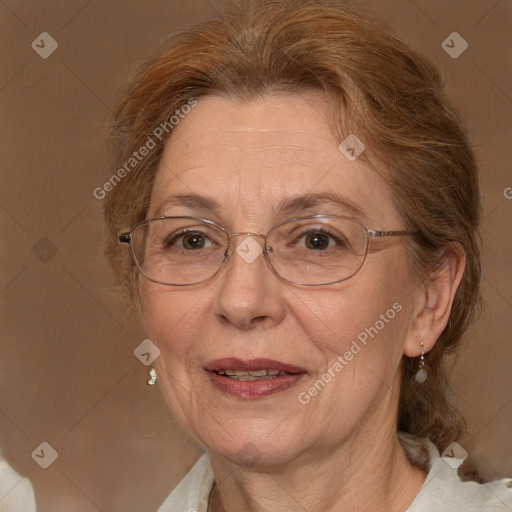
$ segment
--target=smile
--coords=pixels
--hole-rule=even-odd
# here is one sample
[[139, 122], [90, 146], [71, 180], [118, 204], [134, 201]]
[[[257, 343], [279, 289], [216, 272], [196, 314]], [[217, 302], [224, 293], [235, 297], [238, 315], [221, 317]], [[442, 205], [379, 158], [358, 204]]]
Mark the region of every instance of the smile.
[[228, 370], [219, 370], [216, 374], [227, 377], [233, 380], [244, 381], [266, 380], [274, 378], [279, 376], [290, 375], [290, 373], [284, 372], [276, 369], [260, 370]]
[[210, 362], [205, 368], [215, 388], [223, 393], [243, 399], [254, 399], [263, 398], [294, 386], [308, 373], [304, 368], [278, 361], [262, 358], [247, 360], [229, 357]]

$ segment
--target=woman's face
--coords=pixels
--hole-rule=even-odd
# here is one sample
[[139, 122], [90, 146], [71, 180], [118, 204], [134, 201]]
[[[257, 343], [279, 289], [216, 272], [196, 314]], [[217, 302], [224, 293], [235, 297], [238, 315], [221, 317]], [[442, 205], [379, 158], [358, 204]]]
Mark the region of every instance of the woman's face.
[[[326, 286], [309, 287], [288, 283], [274, 274], [261, 253], [253, 262], [242, 254], [250, 248], [244, 235], [231, 238], [235, 250], [212, 281], [197, 285], [176, 287], [140, 280], [144, 319], [147, 335], [162, 351], [155, 364], [162, 393], [179, 423], [195, 440], [233, 461], [275, 465], [300, 457], [332, 450], [356, 434], [375, 436], [383, 430], [395, 431], [399, 384], [399, 366], [414, 310], [416, 286], [409, 269], [405, 247], [398, 237], [372, 240], [366, 262], [358, 273], [346, 281]], [[323, 213], [356, 217], [373, 230], [401, 230], [404, 225], [381, 179], [358, 159], [351, 161], [340, 151], [326, 121], [327, 104], [320, 92], [297, 95], [271, 95], [250, 103], [236, 103], [219, 96], [204, 97], [174, 130], [163, 155], [154, 184], [148, 218], [158, 215], [203, 217], [221, 224], [230, 232], [265, 233], [278, 222], [296, 217]], [[238, 381], [214, 373], [212, 369], [288, 370], [289, 375], [260, 381]], [[283, 210], [282, 205], [300, 197], [310, 200], [295, 201], [293, 209]], [[328, 201], [322, 194], [337, 195], [341, 201]], [[263, 238], [251, 237], [251, 242], [263, 243]]]

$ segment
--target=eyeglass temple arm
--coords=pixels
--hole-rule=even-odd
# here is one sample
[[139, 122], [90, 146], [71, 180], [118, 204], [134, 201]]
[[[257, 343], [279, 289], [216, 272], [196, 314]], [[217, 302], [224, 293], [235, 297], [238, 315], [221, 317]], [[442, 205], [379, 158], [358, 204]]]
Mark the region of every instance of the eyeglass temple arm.
[[397, 236], [412, 235], [418, 234], [418, 232], [414, 231], [384, 231], [368, 230], [368, 235], [375, 237]]

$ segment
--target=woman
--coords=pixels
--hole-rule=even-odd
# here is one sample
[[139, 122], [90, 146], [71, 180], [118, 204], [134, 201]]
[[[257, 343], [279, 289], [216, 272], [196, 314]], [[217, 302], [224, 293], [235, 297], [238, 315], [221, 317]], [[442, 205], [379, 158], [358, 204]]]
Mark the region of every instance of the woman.
[[374, 20], [334, 1], [253, 2], [247, 10], [232, 9], [171, 37], [158, 55], [135, 72], [113, 120], [111, 136], [116, 171], [104, 203], [109, 232], [107, 253], [119, 279], [140, 307], [147, 334], [160, 352], [154, 363], [159, 386], [174, 416], [189, 436], [206, 449], [206, 453], [162, 505], [160, 511], [308, 510], [451, 511], [507, 510], [504, 481], [493, 487], [460, 482], [455, 469], [438, 455], [463, 432], [464, 420], [448, 401], [444, 357], [456, 349], [479, 310], [480, 259], [476, 232], [480, 221], [480, 199], [476, 164], [462, 122], [444, 98], [439, 73]]

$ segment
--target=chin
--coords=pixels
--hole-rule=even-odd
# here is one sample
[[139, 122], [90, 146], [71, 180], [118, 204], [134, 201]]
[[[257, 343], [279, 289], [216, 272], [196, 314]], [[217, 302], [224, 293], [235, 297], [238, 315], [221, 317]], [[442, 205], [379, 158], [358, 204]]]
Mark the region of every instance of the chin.
[[271, 468], [286, 464], [299, 455], [304, 449], [304, 444], [301, 442], [299, 447], [296, 442], [297, 436], [269, 436], [266, 433], [261, 435], [254, 434], [249, 436], [246, 431], [232, 436], [223, 436], [221, 440], [206, 444], [208, 451], [225, 458], [234, 464], [256, 470], [267, 470]]

